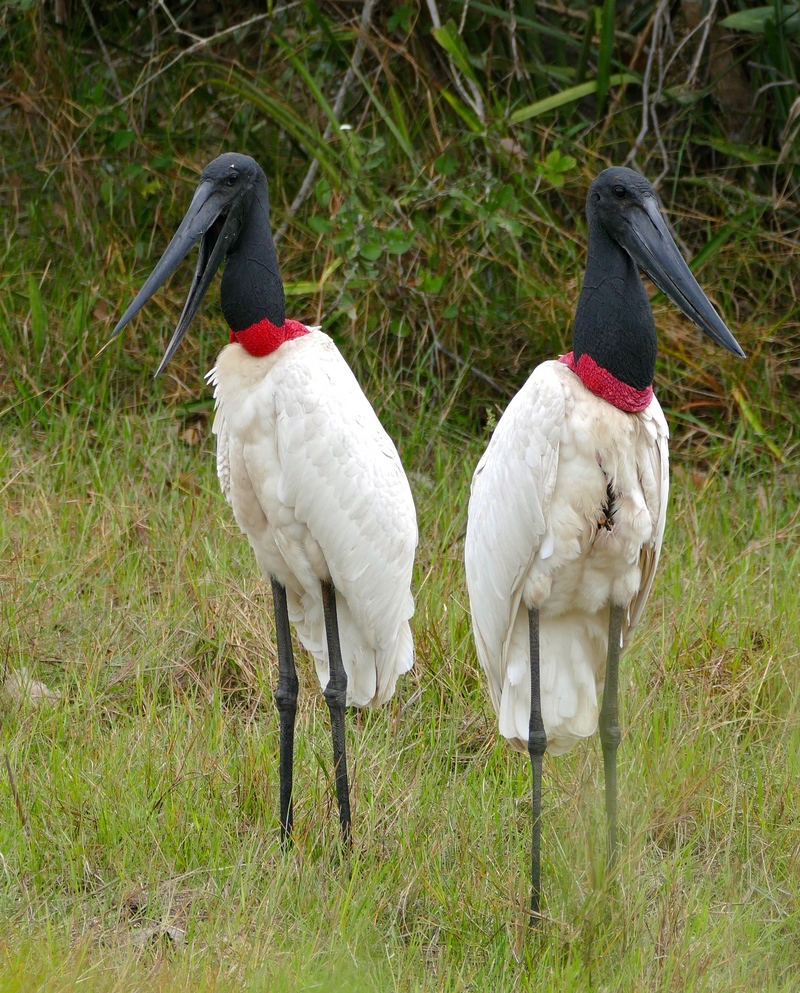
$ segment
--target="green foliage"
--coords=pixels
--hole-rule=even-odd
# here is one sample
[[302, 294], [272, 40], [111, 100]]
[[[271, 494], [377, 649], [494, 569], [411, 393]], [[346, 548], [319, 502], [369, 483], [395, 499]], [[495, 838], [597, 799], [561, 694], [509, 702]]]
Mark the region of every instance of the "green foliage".
[[800, 29], [800, 14], [795, 5], [776, 3], [769, 5], [749, 8], [729, 15], [720, 21], [720, 26], [733, 30], [750, 32], [756, 34], [764, 34], [768, 23], [777, 24], [782, 22], [785, 32], [797, 33]]
[[[566, 349], [585, 255], [584, 193], [600, 167], [625, 160], [642, 129], [642, 89], [654, 4], [572, 3], [567, 14], [540, 3], [438, 2], [444, 27], [433, 32], [426, 4], [375, 5], [361, 64], [352, 66], [360, 30], [354, 7], [266, 5], [272, 16], [215, 37], [199, 5], [167, 4], [184, 36], [163, 12], [100, 0], [66, 3], [67, 24], [52, 24], [54, 5], [17, 2], [1, 6], [0, 182], [0, 642], [6, 675], [24, 670], [62, 694], [52, 707], [3, 703], [0, 814], [2, 989], [279, 989], [792, 990], [796, 987], [800, 744], [796, 669], [797, 461], [800, 337], [794, 198], [798, 180], [795, 7], [775, 4], [756, 32], [737, 27], [733, 60], [719, 80], [708, 48], [688, 86], [696, 45], [672, 4], [674, 43], [663, 80], [651, 73], [648, 124], [635, 163], [654, 179], [694, 268], [749, 353], [745, 364], [705, 346], [672, 306], [654, 298], [661, 348], [656, 387], [671, 422], [675, 472], [665, 555], [644, 625], [624, 661], [621, 787], [624, 852], [616, 878], [604, 879], [599, 743], [546, 763], [544, 849], [548, 929], [538, 938], [526, 933], [524, 905], [530, 802], [527, 764], [499, 742], [471, 642], [461, 559], [469, 476], [502, 409], [536, 362]], [[326, 709], [304, 656], [298, 735], [297, 850], [284, 857], [276, 840], [277, 730], [271, 698], [276, 666], [269, 597], [217, 487], [209, 434], [210, 398], [202, 378], [226, 336], [213, 292], [164, 378], [151, 374], [180, 312], [190, 275], [182, 268], [126, 335], [109, 342], [110, 329], [179, 224], [204, 163], [231, 147], [254, 155], [266, 170], [290, 315], [323, 325], [336, 339], [402, 450], [420, 513], [421, 538], [415, 579], [417, 664], [390, 707], [347, 723], [355, 780], [356, 854], [346, 873], [335, 859]], [[213, 27], [221, 32], [266, 10], [222, 1]], [[746, 67], [747, 112], [733, 112], [734, 65]], [[306, 202], [289, 212], [313, 161], [319, 163]], [[349, 68], [357, 69], [339, 114], [335, 101]]]
[[0, 624], [7, 677], [24, 669], [61, 697], [41, 706], [1, 694], [3, 771], [0, 795], [2, 989], [250, 989], [573, 990], [794, 989], [800, 886], [800, 735], [796, 670], [798, 537], [796, 468], [765, 469], [756, 485], [739, 443], [720, 443], [705, 471], [691, 464], [675, 472], [666, 546], [648, 612], [621, 666], [621, 861], [614, 879], [605, 878], [602, 755], [596, 736], [565, 757], [545, 758], [543, 852], [547, 925], [540, 935], [529, 934], [525, 915], [530, 818], [529, 763], [499, 740], [472, 644], [461, 560], [469, 478], [485, 438], [461, 438], [438, 427], [438, 406], [416, 420], [403, 404], [367, 387], [385, 420], [393, 421], [419, 510], [421, 539], [415, 576], [417, 662], [389, 706], [347, 718], [347, 739], [353, 774], [355, 853], [345, 865], [336, 855], [338, 830], [330, 771], [328, 715], [309, 658], [297, 648], [301, 687], [297, 734], [295, 849], [281, 853], [277, 823], [278, 729], [272, 697], [277, 671], [269, 592], [218, 488], [207, 411], [186, 421], [167, 406], [148, 413], [121, 411], [88, 431], [83, 415], [67, 413], [23, 434], [0, 424], [0, 470], [6, 510], [0, 518]]
[[[0, 302], [0, 334], [8, 357], [0, 387], [16, 416], [39, 417], [46, 399], [150, 402], [154, 388], [146, 379], [181, 303], [180, 275], [138, 323], [139, 341], [128, 335], [121, 367], [107, 380], [110, 351], [100, 352], [112, 322], [170, 236], [189, 199], [199, 168], [222, 148], [240, 148], [258, 157], [270, 177], [274, 227], [289, 226], [278, 253], [295, 315], [321, 322], [364, 367], [391, 383], [420, 378], [428, 396], [450, 396], [449, 413], [462, 427], [481, 425], [486, 407], [514, 391], [536, 360], [567, 348], [583, 255], [582, 201], [588, 181], [604, 163], [622, 160], [639, 132], [643, 61], [631, 62], [632, 39], [647, 31], [651, 7], [577, 5], [567, 18], [518, 0], [513, 11], [486, 3], [442, 5], [442, 27], [432, 29], [424, 9], [408, 5], [378, 13], [362, 63], [354, 64], [356, 26], [311, 5], [303, 15], [288, 10], [203, 46], [175, 50], [173, 27], [147, 18], [133, 22], [123, 6], [93, 2], [95, 27], [70, 5], [68, 23], [56, 34], [45, 16], [6, 7], [2, 58], [17, 69], [7, 90], [3, 167], [15, 180], [2, 193], [7, 243], [24, 263], [7, 274], [10, 295]], [[796, 77], [797, 53], [789, 19], [779, 19], [741, 55], [754, 60], [752, 86], [759, 102], [747, 120], [761, 123], [757, 141], [727, 131], [710, 75], [689, 91], [680, 84], [694, 53], [685, 45], [649, 102], [658, 116], [661, 145], [652, 126], [639, 145], [638, 165], [654, 174], [669, 156], [662, 194], [702, 275], [754, 358], [747, 368], [713, 352], [713, 359], [751, 404], [774, 346], [764, 338], [779, 319], [787, 354], [797, 347], [796, 282], [783, 257], [793, 217], [783, 190], [793, 188], [798, 168], [791, 86], [766, 84]], [[663, 383], [681, 383], [668, 402], [692, 411], [712, 431], [738, 413], [721, 382], [710, 393], [690, 330], [671, 308], [662, 309]], [[217, 346], [202, 329], [216, 320], [212, 299], [181, 351], [173, 378], [154, 390], [186, 402], [201, 391], [199, 370]], [[286, 213], [312, 161], [319, 164], [311, 195], [292, 218]], [[788, 438], [771, 404], [758, 421], [781, 451]], [[33, 90], [23, 69], [33, 58], [50, 85]], [[157, 53], [144, 71], [127, 52], [153, 44]], [[332, 109], [348, 68], [353, 80], [340, 114]], [[206, 29], [188, 13], [180, 25], [198, 36]], [[65, 274], [78, 258], [79, 289]], [[779, 388], [788, 396], [797, 385], [784, 375]], [[106, 56], [97, 44], [96, 29], [106, 40]]]

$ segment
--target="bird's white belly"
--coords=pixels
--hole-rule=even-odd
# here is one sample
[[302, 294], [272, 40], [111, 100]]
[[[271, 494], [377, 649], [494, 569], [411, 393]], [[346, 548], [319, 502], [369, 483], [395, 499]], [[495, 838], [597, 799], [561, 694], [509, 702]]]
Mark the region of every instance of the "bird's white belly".
[[[524, 749], [530, 708], [528, 609], [536, 606], [539, 611], [540, 637], [540, 673], [542, 712], [551, 753], [560, 754], [596, 730], [606, 663], [610, 603], [628, 607], [642, 584], [641, 559], [642, 548], [653, 541], [659, 507], [649, 507], [642, 484], [641, 447], [647, 443], [633, 418], [621, 422], [630, 429], [626, 438], [620, 431], [619, 416], [612, 417], [614, 432], [578, 424], [562, 443], [558, 473], [552, 499], [548, 531], [528, 569], [508, 648], [505, 691], [499, 717], [501, 732]], [[614, 441], [604, 444], [607, 435]]]
[[643, 491], [635, 434], [631, 446], [610, 445], [607, 449], [591, 443], [603, 441], [597, 435], [580, 438], [580, 431], [562, 446], [547, 533], [529, 567], [523, 589], [523, 601], [527, 607], [537, 606], [544, 616], [556, 616], [572, 611], [593, 615], [612, 602], [626, 607], [640, 587], [641, 580], [640, 559], [642, 547], [653, 539], [657, 508], [649, 508]]

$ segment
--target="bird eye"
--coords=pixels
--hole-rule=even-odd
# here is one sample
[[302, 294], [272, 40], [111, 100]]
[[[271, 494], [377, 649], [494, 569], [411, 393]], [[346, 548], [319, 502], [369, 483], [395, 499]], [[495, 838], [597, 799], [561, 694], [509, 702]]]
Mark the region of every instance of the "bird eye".
[[626, 191], [624, 187], [620, 186], [614, 186], [613, 190], [615, 197], [619, 199], [624, 199], [626, 195]]
[[226, 177], [225, 182], [227, 186], [232, 187], [237, 183], [239, 177], [238, 173], [232, 172]]

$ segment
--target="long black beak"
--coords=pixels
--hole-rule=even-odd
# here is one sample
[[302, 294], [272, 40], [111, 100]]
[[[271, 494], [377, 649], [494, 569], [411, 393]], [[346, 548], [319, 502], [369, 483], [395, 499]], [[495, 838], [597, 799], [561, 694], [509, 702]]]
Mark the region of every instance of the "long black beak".
[[725, 349], [742, 358], [746, 355], [706, 296], [680, 253], [671, 236], [654, 197], [645, 197], [644, 210], [631, 211], [625, 218], [627, 224], [620, 239], [621, 244], [650, 279], [705, 333]]
[[198, 240], [202, 239], [198, 260], [189, 293], [177, 326], [155, 375], [160, 374], [174, 353], [192, 321], [208, 288], [230, 245], [238, 232], [240, 222], [237, 211], [230, 210], [221, 225], [214, 222], [222, 219], [223, 211], [230, 201], [223, 201], [212, 183], [204, 180], [198, 187], [187, 213], [160, 260], [114, 329], [116, 335], [143, 307], [178, 266]]

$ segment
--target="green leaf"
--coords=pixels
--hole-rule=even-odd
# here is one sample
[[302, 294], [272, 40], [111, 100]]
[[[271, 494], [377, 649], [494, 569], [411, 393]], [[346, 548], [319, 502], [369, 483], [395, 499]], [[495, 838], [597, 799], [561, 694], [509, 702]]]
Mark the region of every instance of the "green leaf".
[[485, 130], [484, 125], [472, 109], [468, 107], [453, 94], [443, 87], [441, 92], [446, 101], [452, 106], [473, 132], [481, 135]]
[[518, 238], [522, 236], [523, 232], [523, 226], [514, 218], [502, 217], [497, 219], [497, 223], [499, 227], [504, 229], [514, 237]]
[[32, 341], [34, 353], [38, 359], [41, 359], [44, 350], [47, 328], [47, 319], [39, 284], [33, 275], [29, 273], [28, 280], [28, 298], [31, 314]]
[[458, 32], [455, 22], [451, 19], [442, 27], [433, 29], [432, 33], [435, 39], [439, 44], [451, 57], [455, 66], [468, 78], [478, 86], [478, 80], [470, 61], [470, 53]]
[[392, 33], [399, 25], [407, 35], [410, 29], [410, 25], [415, 9], [411, 4], [405, 3], [387, 20], [387, 30]]
[[109, 143], [111, 148], [114, 152], [120, 152], [127, 148], [135, 139], [135, 132], [128, 129], [124, 129], [115, 132], [111, 135]]
[[692, 139], [694, 143], [711, 147], [721, 152], [753, 165], [771, 166], [776, 163], [778, 152], [770, 148], [753, 144], [743, 144], [727, 141], [721, 138], [697, 136], [693, 135]]
[[327, 208], [330, 203], [332, 195], [330, 184], [327, 179], [323, 178], [316, 184], [315, 191], [315, 196], [318, 202], [322, 207]]
[[442, 315], [443, 319], [452, 319], [458, 316], [459, 308], [458, 304], [453, 304], [446, 308]]
[[731, 392], [739, 407], [744, 418], [754, 431], [761, 439], [773, 455], [782, 463], [786, 461], [784, 456], [777, 444], [770, 438], [760, 421], [756, 413], [745, 399], [741, 391], [737, 387]]
[[284, 294], [287, 296], [298, 296], [313, 295], [324, 291], [338, 292], [340, 285], [334, 282], [320, 283], [309, 281], [284, 282]]
[[452, 175], [457, 171], [459, 163], [456, 157], [449, 153], [445, 152], [436, 158], [433, 164], [436, 171], [441, 174], [446, 175]]
[[405, 319], [401, 318], [402, 319], [394, 319], [390, 321], [390, 332], [402, 338], [407, 336], [410, 332], [410, 325]]
[[369, 242], [361, 247], [360, 252], [361, 257], [369, 261], [376, 261], [382, 255], [382, 247], [376, 242]]
[[406, 232], [397, 227], [384, 231], [384, 246], [387, 252], [397, 255], [402, 254], [409, 250], [414, 245], [414, 237], [412, 232]]
[[328, 234], [332, 231], [332, 224], [330, 220], [326, 218], [318, 216], [312, 216], [308, 221], [308, 225], [315, 233], [323, 235]]
[[[567, 88], [551, 96], [519, 109], [510, 115], [509, 120], [510, 124], [516, 124], [559, 108], [565, 105], [576, 101], [595, 92], [598, 86], [597, 79], [583, 84]], [[640, 82], [639, 77], [630, 73], [619, 73], [609, 77], [609, 86], [614, 86]]]
[[[764, 34], [769, 20], [776, 24], [778, 20], [777, 5], [755, 7], [731, 14], [720, 21], [719, 25], [724, 28], [756, 34]], [[800, 13], [795, 6], [784, 5], [784, 12], [783, 29], [788, 33], [795, 33], [800, 31]]]
[[439, 293], [443, 287], [445, 282], [445, 275], [437, 276], [432, 273], [425, 267], [420, 267], [417, 274], [420, 278], [420, 288], [424, 293], [435, 294]]
[[546, 157], [544, 164], [548, 172], [563, 173], [568, 171], [575, 167], [577, 160], [573, 157], [569, 155], [563, 155], [556, 149], [550, 152]]

